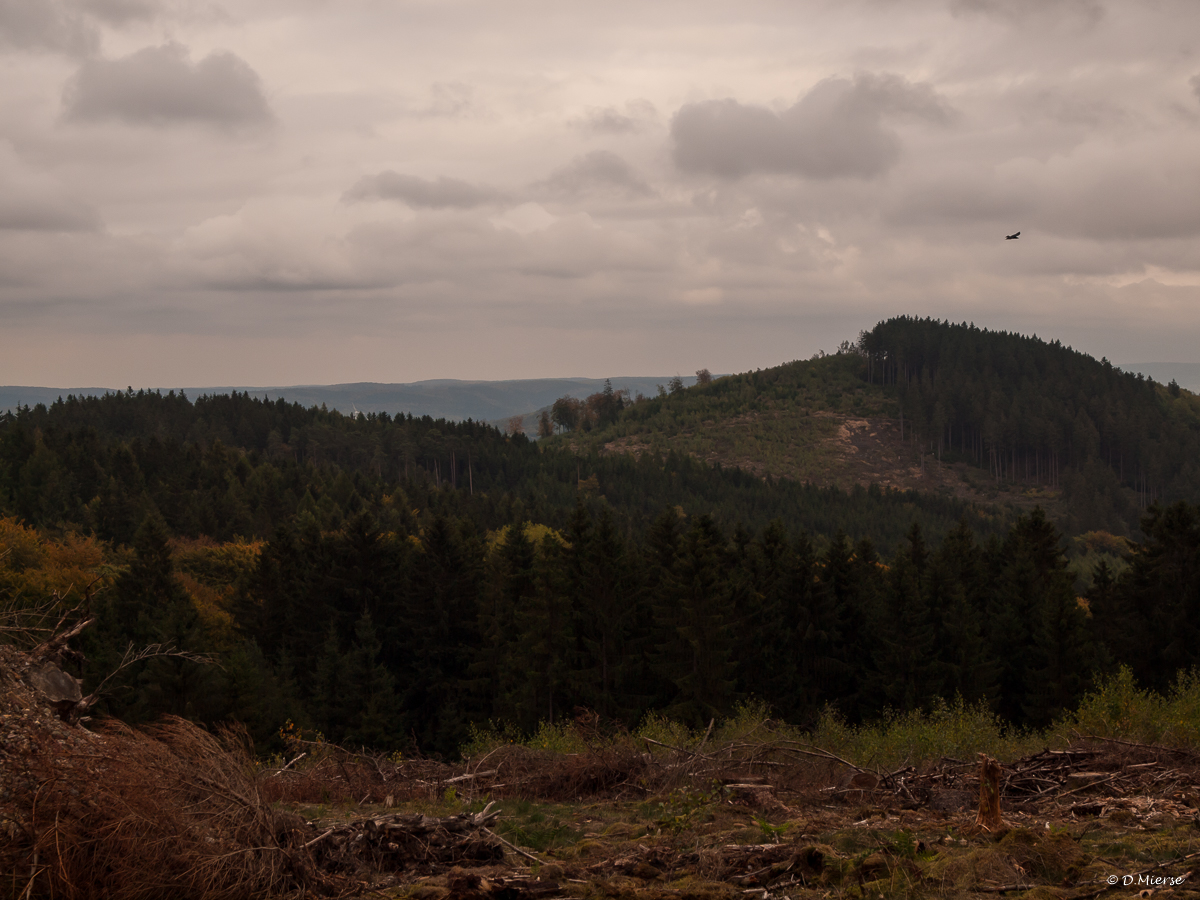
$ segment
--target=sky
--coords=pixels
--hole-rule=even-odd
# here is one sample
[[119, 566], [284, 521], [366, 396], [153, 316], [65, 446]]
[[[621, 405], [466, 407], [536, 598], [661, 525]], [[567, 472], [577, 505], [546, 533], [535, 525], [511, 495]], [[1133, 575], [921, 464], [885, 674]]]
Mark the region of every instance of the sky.
[[443, 378], [484, 379], [746, 371], [828, 351], [891, 315], [926, 316], [1052, 338], [1113, 362], [1200, 361], [1200, 4], [1192, 0], [738, 0], [606, 0], [0, 0], [0, 383], [60, 386], [280, 385]]

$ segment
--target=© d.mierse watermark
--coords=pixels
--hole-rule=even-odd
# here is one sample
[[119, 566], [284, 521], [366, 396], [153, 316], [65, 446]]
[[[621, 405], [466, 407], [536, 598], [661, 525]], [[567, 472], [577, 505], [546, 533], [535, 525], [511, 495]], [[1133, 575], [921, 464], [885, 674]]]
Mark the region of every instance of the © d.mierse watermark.
[[1178, 886], [1186, 880], [1191, 873], [1179, 876], [1167, 876], [1144, 874], [1109, 875], [1105, 880], [1108, 885], [1115, 886], [1119, 884], [1123, 886], [1150, 887], [1157, 888]]

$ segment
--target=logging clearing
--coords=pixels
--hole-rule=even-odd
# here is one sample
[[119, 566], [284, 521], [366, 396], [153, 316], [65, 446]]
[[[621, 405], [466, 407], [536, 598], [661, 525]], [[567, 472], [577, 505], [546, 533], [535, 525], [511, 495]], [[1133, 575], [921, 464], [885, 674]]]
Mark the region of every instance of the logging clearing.
[[1004, 760], [945, 757], [882, 765], [823, 748], [766, 719], [737, 736], [713, 727], [684, 739], [601, 733], [596, 717], [582, 715], [572, 728], [579, 749], [568, 753], [515, 743], [496, 744], [454, 764], [353, 751], [295, 734], [290, 758], [269, 766], [255, 760], [243, 730], [228, 727], [213, 734], [179, 718], [141, 729], [80, 719], [59, 643], [52, 637], [27, 650], [0, 646], [0, 865], [4, 896], [83, 898], [353, 896], [447, 898], [975, 897], [997, 895], [1077, 898], [1127, 895], [1129, 885], [1169, 886], [1177, 897], [1192, 896], [1192, 862], [1200, 852], [1200, 756], [1191, 750], [1077, 733], [1071, 743]]

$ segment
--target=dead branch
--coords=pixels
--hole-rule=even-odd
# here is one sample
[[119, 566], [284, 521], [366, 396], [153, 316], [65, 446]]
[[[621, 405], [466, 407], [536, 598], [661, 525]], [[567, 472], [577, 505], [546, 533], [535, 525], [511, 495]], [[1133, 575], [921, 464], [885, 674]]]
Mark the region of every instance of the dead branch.
[[[811, 750], [804, 749], [801, 747], [785, 747], [791, 752], [797, 753], [818, 758], [822, 758], [839, 763], [857, 772], [864, 774], [874, 774], [828, 751], [818, 748]], [[793, 744], [797, 742], [785, 741], [783, 745]]]
[[130, 642], [119, 665], [103, 679], [93, 692], [78, 701], [67, 717], [69, 721], [78, 722], [105, 694], [105, 689], [109, 682], [122, 671], [136, 664], [152, 658], [178, 658], [204, 665], [219, 665], [213, 657], [188, 651], [178, 650], [172, 645], [151, 644], [136, 651]]

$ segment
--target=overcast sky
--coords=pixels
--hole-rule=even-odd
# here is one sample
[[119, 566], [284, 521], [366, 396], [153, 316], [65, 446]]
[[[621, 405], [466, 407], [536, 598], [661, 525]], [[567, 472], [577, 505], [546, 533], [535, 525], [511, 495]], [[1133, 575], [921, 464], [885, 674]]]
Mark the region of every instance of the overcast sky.
[[926, 315], [1051, 337], [1114, 361], [1200, 361], [1200, 11], [1197, 0], [951, 0], [591, 2], [548, 0], [0, 0], [0, 383], [56, 386], [323, 383], [741, 371], [810, 356], [894, 314]]

